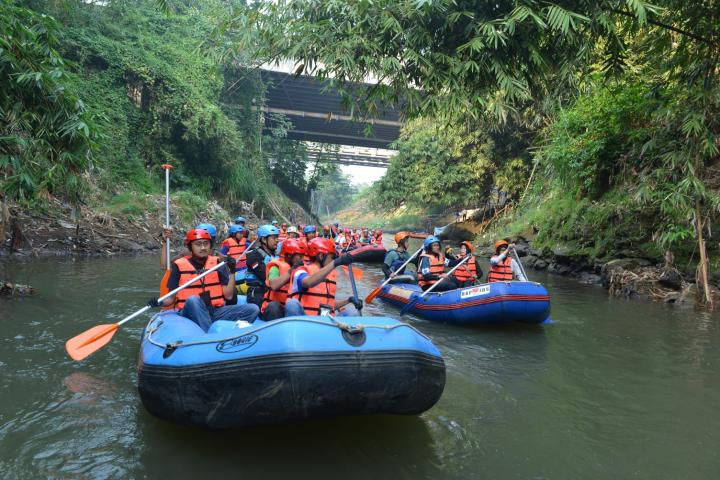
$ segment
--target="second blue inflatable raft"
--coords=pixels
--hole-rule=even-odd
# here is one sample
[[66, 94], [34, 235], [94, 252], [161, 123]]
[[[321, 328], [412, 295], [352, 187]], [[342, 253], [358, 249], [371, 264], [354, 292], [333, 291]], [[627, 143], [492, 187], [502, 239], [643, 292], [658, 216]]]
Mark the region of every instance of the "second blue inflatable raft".
[[[444, 292], [431, 292], [417, 301], [406, 313], [412, 313], [430, 320], [462, 325], [499, 324], [516, 322], [533, 323], [542, 323], [549, 319], [550, 311], [550, 299], [547, 291], [543, 285], [533, 282], [521, 282], [513, 281], [488, 283]], [[384, 301], [402, 307], [419, 297], [423, 290], [416, 284], [405, 283], [387, 284], [378, 295]]]

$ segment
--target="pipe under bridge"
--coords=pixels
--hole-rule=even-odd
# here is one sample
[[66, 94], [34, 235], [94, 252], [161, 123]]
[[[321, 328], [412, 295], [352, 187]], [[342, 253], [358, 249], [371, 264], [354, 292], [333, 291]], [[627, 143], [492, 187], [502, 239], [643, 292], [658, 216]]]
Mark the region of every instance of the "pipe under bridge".
[[[265, 131], [274, 128], [275, 122], [272, 114], [283, 114], [293, 123], [288, 133], [288, 138], [301, 141], [357, 147], [368, 149], [386, 149], [398, 138], [402, 124], [398, 110], [394, 108], [382, 109], [377, 117], [365, 120], [352, 119], [342, 108], [340, 95], [335, 88], [330, 88], [327, 81], [308, 76], [263, 69], [260, 74], [267, 87], [265, 107]], [[387, 167], [389, 156], [371, 155], [346, 150], [328, 161], [356, 165]]]

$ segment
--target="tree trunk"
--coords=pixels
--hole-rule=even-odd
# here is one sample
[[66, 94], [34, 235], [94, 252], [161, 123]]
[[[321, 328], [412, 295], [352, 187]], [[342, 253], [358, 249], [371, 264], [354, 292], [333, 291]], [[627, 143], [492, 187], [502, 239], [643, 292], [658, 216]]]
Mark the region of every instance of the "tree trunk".
[[696, 278], [697, 283], [701, 285], [703, 290], [705, 303], [711, 308], [713, 307], [713, 302], [710, 288], [708, 280], [708, 261], [706, 247], [702, 232], [703, 230], [703, 224], [700, 212], [699, 203], [696, 203], [696, 209], [695, 213], [696, 217], [696, 225], [695, 223], [698, 239], [698, 246], [700, 258]]

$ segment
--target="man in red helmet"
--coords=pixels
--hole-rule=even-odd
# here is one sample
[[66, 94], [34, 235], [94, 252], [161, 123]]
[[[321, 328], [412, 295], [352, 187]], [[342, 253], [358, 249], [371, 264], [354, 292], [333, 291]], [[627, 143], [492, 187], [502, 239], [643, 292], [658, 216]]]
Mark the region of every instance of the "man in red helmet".
[[[322, 308], [326, 306], [337, 312], [350, 303], [359, 311], [362, 307], [362, 300], [352, 297], [336, 303], [336, 276], [335, 268], [341, 265], [349, 265], [353, 260], [349, 253], [336, 258], [336, 247], [332, 240], [323, 238], [315, 238], [308, 243], [307, 255], [310, 257], [311, 263], [297, 268], [292, 276], [289, 299], [288, 303], [292, 300], [299, 301], [305, 315], [319, 316]], [[358, 314], [347, 309], [341, 312], [346, 315]]]
[[306, 244], [300, 239], [288, 238], [283, 242], [280, 253], [280, 258], [272, 259], [266, 266], [266, 287], [264, 299], [261, 309], [264, 320], [269, 321], [288, 316], [304, 315], [303, 309], [297, 300], [288, 300], [290, 281], [294, 270], [303, 265], [303, 258], [307, 250]]
[[[159, 304], [155, 298], [148, 303], [152, 307], [163, 306], [172, 306], [183, 316], [197, 323], [204, 331], [208, 330], [213, 321], [222, 320], [254, 322], [260, 309], [254, 304], [234, 305], [227, 304], [235, 298], [236, 292], [234, 275], [229, 274], [228, 269], [234, 272], [235, 262], [231, 256], [226, 261], [228, 268], [220, 268]], [[205, 229], [191, 229], [187, 234], [185, 240], [186, 245], [191, 254], [172, 261], [171, 272], [167, 282], [168, 291], [173, 290], [196, 276], [218, 264], [220, 258], [210, 255], [213, 245], [211, 235]]]

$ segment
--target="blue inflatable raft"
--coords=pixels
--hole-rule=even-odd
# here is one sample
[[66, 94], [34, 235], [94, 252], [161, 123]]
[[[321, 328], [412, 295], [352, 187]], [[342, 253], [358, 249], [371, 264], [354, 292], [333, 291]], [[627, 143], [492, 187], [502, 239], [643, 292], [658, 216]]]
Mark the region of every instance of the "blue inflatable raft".
[[216, 321], [208, 333], [203, 332], [195, 323], [172, 312], [164, 312], [155, 316], [146, 327], [141, 343], [138, 373], [138, 386], [142, 403], [151, 414], [178, 423], [217, 429], [224, 429], [342, 415], [375, 414], [418, 414], [432, 407], [440, 399], [445, 383], [445, 364], [439, 352], [428, 338], [411, 326], [389, 318], [373, 317], [290, 317], [265, 323], [260, 321], [240, 329], [232, 322]]
[[[514, 282], [495, 282], [443, 292], [431, 292], [419, 300], [407, 311], [429, 320], [461, 325], [496, 324], [519, 322], [538, 324], [550, 319], [550, 300], [547, 290], [541, 284], [533, 282]], [[402, 307], [419, 296], [423, 291], [417, 284], [403, 283], [387, 284], [378, 295], [384, 301]]]

